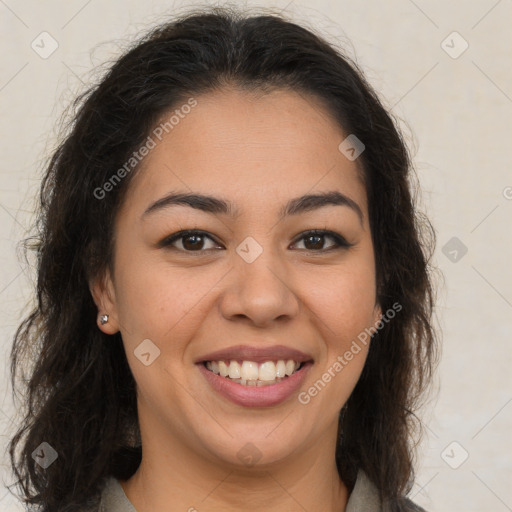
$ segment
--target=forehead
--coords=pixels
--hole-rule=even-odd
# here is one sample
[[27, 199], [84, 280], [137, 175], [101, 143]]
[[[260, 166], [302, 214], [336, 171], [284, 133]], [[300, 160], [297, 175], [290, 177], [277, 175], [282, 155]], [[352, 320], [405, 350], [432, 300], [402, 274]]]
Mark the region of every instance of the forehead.
[[[272, 204], [281, 205], [287, 198], [321, 190], [338, 190], [358, 202], [362, 210], [366, 210], [366, 195], [358, 162], [347, 159], [337, 148], [347, 135], [317, 98], [287, 90], [276, 90], [265, 94], [229, 89], [195, 96], [196, 105], [173, 116], [179, 105], [163, 115], [160, 121], [150, 135], [155, 144], [143, 161], [130, 185], [125, 205], [142, 213], [147, 204], [175, 189], [227, 197], [238, 206], [242, 214], [246, 208], [266, 209]], [[173, 117], [173, 124], [168, 122]]]

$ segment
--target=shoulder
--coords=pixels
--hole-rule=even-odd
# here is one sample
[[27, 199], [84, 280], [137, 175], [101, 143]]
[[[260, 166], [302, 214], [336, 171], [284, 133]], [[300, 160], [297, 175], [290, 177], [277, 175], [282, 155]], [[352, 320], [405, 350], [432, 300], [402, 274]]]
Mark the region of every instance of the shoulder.
[[395, 500], [384, 503], [380, 500], [378, 489], [368, 477], [364, 471], [359, 470], [355, 485], [347, 503], [346, 512], [428, 512], [406, 497], [401, 497]]
[[409, 499], [410, 498], [403, 497], [396, 501], [388, 508], [389, 512], [427, 512], [427, 511]]
[[98, 508], [93, 512], [137, 512], [130, 501], [128, 499], [119, 481], [111, 476], [106, 479], [102, 494], [101, 495], [101, 500]]
[[346, 509], [346, 512], [361, 512], [365, 511], [370, 512], [381, 512], [381, 509], [378, 490], [363, 470], [359, 469], [354, 487], [349, 497]]
[[427, 512], [427, 511], [409, 499], [404, 497], [400, 501], [400, 505], [398, 505], [402, 508], [397, 509], [397, 512]]
[[122, 492], [122, 488], [117, 480], [112, 475], [104, 478], [99, 486], [99, 492], [89, 500], [81, 505], [77, 512], [116, 512], [120, 510], [117, 506], [117, 500], [120, 488]]

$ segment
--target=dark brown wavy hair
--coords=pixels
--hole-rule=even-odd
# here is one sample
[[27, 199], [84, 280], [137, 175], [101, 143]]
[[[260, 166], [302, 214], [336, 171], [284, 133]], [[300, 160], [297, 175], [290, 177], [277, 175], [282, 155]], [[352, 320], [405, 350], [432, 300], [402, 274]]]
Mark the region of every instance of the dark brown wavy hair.
[[[50, 158], [42, 182], [35, 235], [24, 241], [24, 248], [37, 254], [37, 283], [35, 307], [16, 330], [11, 353], [11, 378], [16, 400], [16, 387], [20, 387], [23, 421], [9, 444], [11, 463], [25, 505], [47, 512], [73, 512], [93, 503], [109, 475], [125, 481], [135, 473], [142, 458], [136, 401], [136, 385], [127, 362], [120, 333], [108, 337], [96, 325], [98, 312], [89, 289], [89, 281], [113, 265], [114, 220], [135, 170], [128, 175], [101, 201], [94, 194], [143, 143], [160, 118], [187, 98], [233, 85], [243, 90], [288, 89], [320, 99], [345, 132], [356, 135], [367, 147], [359, 158], [366, 187], [376, 263], [377, 296], [383, 312], [397, 302], [403, 307], [396, 317], [374, 335], [363, 372], [341, 415], [336, 458], [340, 477], [351, 489], [361, 468], [378, 489], [386, 511], [410, 510], [412, 503], [405, 498], [414, 480], [414, 450], [421, 435], [421, 422], [416, 414], [432, 379], [437, 359], [437, 343], [433, 322], [434, 292], [430, 261], [436, 236], [428, 220], [416, 208], [417, 181], [399, 128], [357, 66], [345, 53], [312, 31], [273, 13], [244, 13], [234, 7], [202, 8], [180, 16], [155, 28], [133, 44], [108, 70], [105, 75], [74, 102], [71, 121], [59, 146]], [[31, 455], [42, 442], [48, 442], [58, 454], [58, 460], [43, 470]]]

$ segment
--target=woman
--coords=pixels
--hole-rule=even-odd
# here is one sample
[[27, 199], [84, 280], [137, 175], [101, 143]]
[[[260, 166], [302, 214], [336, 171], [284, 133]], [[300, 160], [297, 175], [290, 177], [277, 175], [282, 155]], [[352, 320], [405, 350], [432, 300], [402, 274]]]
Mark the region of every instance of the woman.
[[428, 266], [434, 238], [430, 224], [416, 212], [411, 194], [411, 167], [405, 145], [393, 121], [353, 63], [312, 32], [278, 16], [252, 16], [219, 8], [195, 12], [155, 29], [116, 62], [100, 83], [83, 96], [69, 133], [52, 158], [43, 181], [39, 219], [37, 307], [17, 330], [12, 353], [12, 379], [32, 353], [26, 418], [10, 445], [12, 464], [27, 504], [41, 505], [43, 511], [215, 511], [219, 510], [398, 511], [421, 510], [405, 497], [412, 487], [414, 434], [420, 425], [414, 413], [429, 383], [435, 360], [435, 335], [431, 326], [433, 295]]

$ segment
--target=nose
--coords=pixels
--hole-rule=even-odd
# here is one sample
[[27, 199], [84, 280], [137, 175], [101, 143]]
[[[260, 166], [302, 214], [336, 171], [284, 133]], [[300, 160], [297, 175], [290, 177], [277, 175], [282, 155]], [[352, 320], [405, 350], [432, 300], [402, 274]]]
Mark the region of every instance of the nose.
[[267, 327], [277, 320], [281, 322], [290, 320], [297, 316], [300, 308], [299, 300], [294, 290], [294, 286], [290, 274], [286, 269], [284, 264], [280, 264], [276, 255], [270, 251], [264, 250], [259, 257], [250, 263], [237, 255], [235, 256], [234, 267], [230, 273], [225, 285], [226, 287], [220, 299], [220, 308], [223, 316], [230, 321], [242, 319], [259, 327]]

